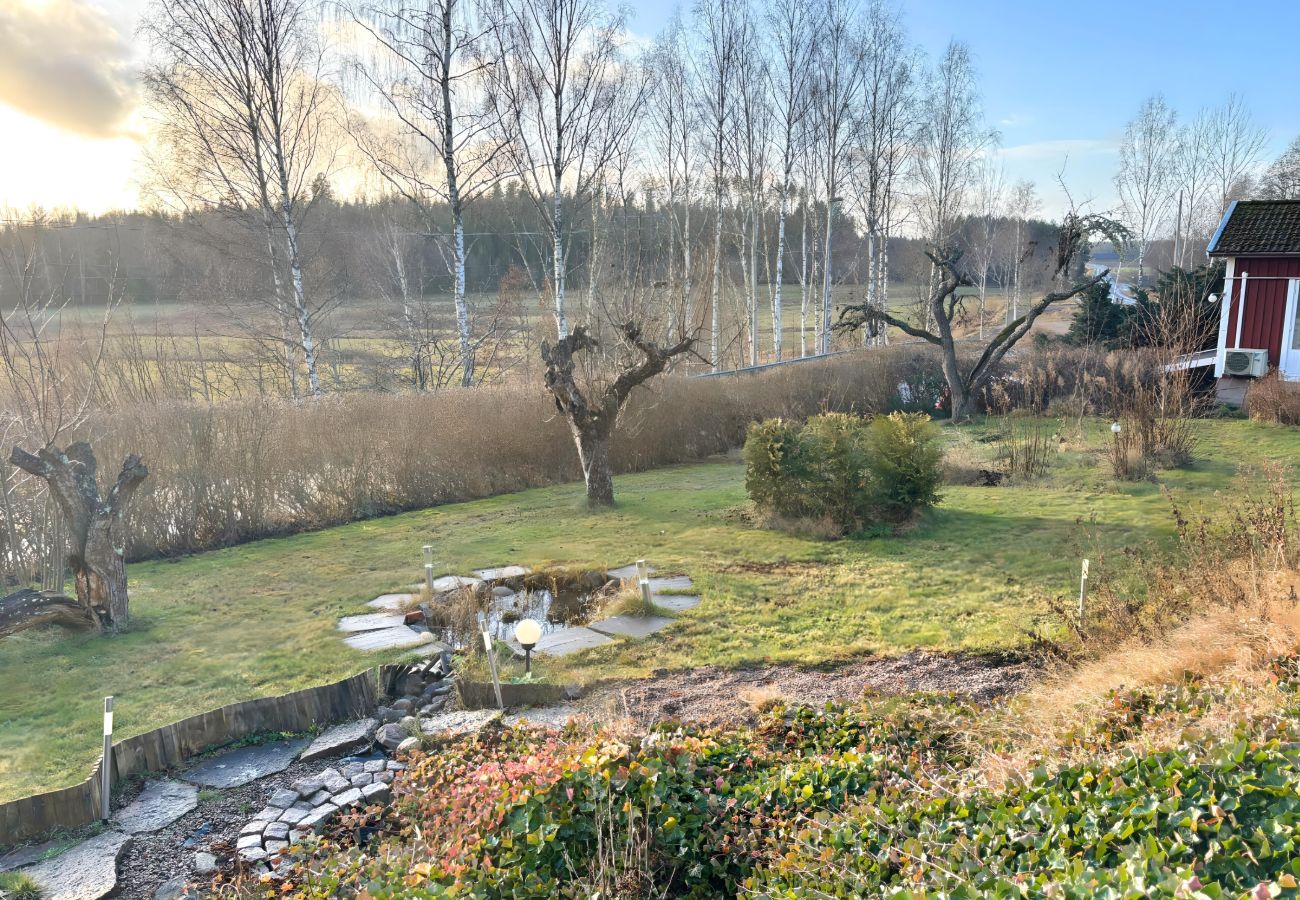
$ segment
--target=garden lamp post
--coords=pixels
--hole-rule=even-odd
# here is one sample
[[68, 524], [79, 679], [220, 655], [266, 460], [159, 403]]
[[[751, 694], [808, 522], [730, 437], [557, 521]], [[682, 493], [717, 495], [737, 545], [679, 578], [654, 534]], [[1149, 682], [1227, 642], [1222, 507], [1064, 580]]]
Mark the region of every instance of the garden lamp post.
[[539, 624], [531, 619], [522, 619], [516, 625], [514, 634], [516, 639], [525, 651], [525, 676], [531, 676], [531, 652], [540, 639], [541, 631]]

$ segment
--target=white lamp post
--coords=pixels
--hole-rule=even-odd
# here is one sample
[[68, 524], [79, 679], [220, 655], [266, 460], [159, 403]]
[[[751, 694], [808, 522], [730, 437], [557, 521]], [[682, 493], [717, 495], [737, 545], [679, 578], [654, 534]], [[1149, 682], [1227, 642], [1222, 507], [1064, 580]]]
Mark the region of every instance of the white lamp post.
[[101, 766], [101, 820], [106, 824], [110, 818], [111, 806], [111, 784], [112, 752], [111, 747], [113, 727], [113, 697], [104, 697], [103, 730], [103, 752]]
[[525, 676], [531, 675], [531, 652], [540, 639], [541, 633], [540, 625], [532, 619], [522, 619], [517, 624], [514, 631], [515, 637], [524, 650], [525, 654]]

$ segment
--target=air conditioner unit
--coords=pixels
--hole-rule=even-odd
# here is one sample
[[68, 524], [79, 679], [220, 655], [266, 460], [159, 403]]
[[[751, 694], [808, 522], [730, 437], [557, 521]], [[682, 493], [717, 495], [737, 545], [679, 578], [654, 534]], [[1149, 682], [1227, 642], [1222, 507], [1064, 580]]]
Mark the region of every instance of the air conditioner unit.
[[1267, 350], [1259, 349], [1231, 349], [1226, 351], [1225, 356], [1224, 373], [1228, 375], [1251, 377], [1263, 376], [1267, 372], [1269, 367]]

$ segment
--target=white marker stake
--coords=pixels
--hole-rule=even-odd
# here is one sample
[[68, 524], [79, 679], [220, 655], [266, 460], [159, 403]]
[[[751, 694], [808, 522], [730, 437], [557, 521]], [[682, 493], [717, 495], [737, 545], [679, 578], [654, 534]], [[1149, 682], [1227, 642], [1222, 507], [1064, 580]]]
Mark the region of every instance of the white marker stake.
[[113, 727], [113, 697], [104, 697], [103, 736], [103, 755], [101, 765], [101, 818], [106, 825], [109, 821], [111, 810], [111, 771], [112, 767], [111, 746]]
[[647, 561], [644, 559], [636, 560], [636, 568], [638, 581], [645, 581], [649, 578]]
[[504, 710], [504, 706], [491, 633], [485, 630], [482, 633], [483, 639], [487, 656], [495, 694], [499, 709]]
[[1080, 587], [1078, 607], [1078, 615], [1079, 627], [1082, 629], [1085, 617], [1087, 591], [1089, 572], [1089, 560], [1085, 558], [1082, 562]]
[[432, 595], [433, 591], [434, 576], [433, 575], [433, 564], [430, 562], [426, 562], [424, 566], [426, 584], [431, 595]]
[[642, 579], [639, 584], [643, 606], [643, 611], [648, 614], [651, 611], [652, 597], [650, 581], [647, 579]]

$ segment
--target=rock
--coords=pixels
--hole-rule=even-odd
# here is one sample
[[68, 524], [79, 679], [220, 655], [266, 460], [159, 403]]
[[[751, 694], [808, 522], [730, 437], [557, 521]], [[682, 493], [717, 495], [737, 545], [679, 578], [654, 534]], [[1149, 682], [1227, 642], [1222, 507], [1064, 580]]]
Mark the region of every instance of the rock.
[[299, 797], [309, 797], [323, 789], [323, 782], [318, 778], [304, 778], [296, 781], [291, 785], [291, 789], [297, 793]]
[[262, 835], [268, 823], [264, 820], [258, 819], [253, 819], [246, 823], [241, 829], [240, 836], [251, 835]]
[[500, 567], [476, 570], [473, 575], [487, 582], [495, 582], [521, 578], [530, 574], [532, 570], [526, 566], [516, 565], [509, 565]]
[[348, 789], [351, 786], [349, 780], [336, 773], [325, 779], [324, 783], [325, 789], [332, 795]]
[[425, 612], [421, 609], [415, 609], [406, 613], [403, 618], [403, 624], [408, 625], [423, 624], [426, 620]]
[[403, 698], [396, 701], [392, 706], [393, 710], [407, 715], [413, 707], [413, 701], [406, 697]]
[[362, 797], [361, 790], [357, 788], [353, 788], [334, 797], [332, 802], [341, 808], [354, 805], [360, 802]]
[[295, 825], [302, 821], [309, 813], [307, 810], [296, 808], [290, 808], [283, 811], [279, 821], [288, 825]]
[[396, 724], [387, 724], [380, 728], [376, 735], [376, 739], [380, 744], [389, 749], [396, 749], [409, 734], [405, 729]]
[[238, 855], [245, 863], [252, 864], [266, 860], [268, 855], [260, 845], [256, 847], [249, 847], [238, 850]]
[[436, 697], [449, 695], [454, 689], [454, 681], [446, 680], [436, 686], [431, 695]]
[[350, 779], [351, 785], [358, 788], [366, 786], [372, 783], [374, 779], [374, 775], [367, 772], [363, 772]]
[[397, 761], [389, 760], [386, 765], [387, 770], [393, 772], [406, 770], [406, 765]]
[[569, 701], [575, 701], [581, 699], [585, 693], [583, 686], [575, 684], [571, 684], [566, 686], [563, 690], [562, 695], [562, 699]]
[[252, 745], [229, 751], [207, 760], [182, 774], [182, 778], [192, 783], [207, 787], [224, 788], [237, 787], [284, 770], [311, 742], [306, 739], [295, 739]]
[[381, 723], [388, 723], [397, 721], [401, 717], [401, 713], [391, 707], [385, 706], [381, 706], [376, 711], [376, 716]]
[[408, 715], [399, 721], [398, 725], [409, 734], [418, 727], [418, 719], [414, 716]]
[[413, 749], [418, 749], [421, 745], [421, 738], [412, 736], [405, 739], [396, 749], [397, 752], [404, 753]]
[[383, 759], [367, 760], [364, 764], [364, 771], [373, 774], [377, 774], [385, 770], [387, 760]]
[[278, 854], [281, 849], [286, 849], [289, 845], [287, 840], [268, 840], [265, 845], [265, 848], [269, 855], [273, 855]]
[[491, 592], [493, 597], [502, 600], [514, 597], [516, 592], [509, 588], [503, 585], [499, 585], [494, 587]]
[[309, 797], [308, 801], [313, 807], [318, 806], [328, 801], [331, 795], [331, 792], [322, 788], [322, 789]]
[[132, 836], [111, 829], [75, 845], [56, 857], [27, 868], [23, 871], [41, 886], [45, 900], [96, 900], [113, 892], [117, 886], [117, 862], [132, 840]]
[[421, 722], [421, 729], [424, 734], [436, 736], [441, 740], [449, 740], [477, 733], [491, 723], [500, 719], [502, 713], [498, 710], [478, 710], [444, 713]]
[[315, 777], [323, 783], [332, 778], [337, 778], [341, 776], [341, 772], [337, 768], [329, 767], [323, 770]]
[[198, 789], [194, 785], [171, 780], [149, 780], [135, 800], [122, 809], [113, 817], [112, 822], [116, 828], [129, 834], [135, 834], [157, 831], [196, 808], [198, 801]]
[[254, 847], [261, 848], [263, 839], [261, 834], [248, 834], [237, 838], [236, 849], [241, 850]]
[[280, 814], [282, 810], [281, 808], [268, 805], [254, 815], [253, 819], [267, 822], [276, 820]]
[[277, 840], [283, 840], [287, 838], [290, 828], [289, 823], [282, 821], [277, 821], [267, 825], [263, 835], [264, 839]]
[[391, 784], [393, 780], [393, 773], [389, 772], [385, 772], [375, 775], [376, 781], [382, 782], [386, 784]]
[[184, 896], [187, 883], [186, 877], [182, 875], [174, 877], [161, 885], [156, 889], [153, 895], [154, 900], [176, 900]]
[[201, 875], [205, 875], [210, 874], [216, 870], [217, 861], [216, 856], [210, 853], [201, 851], [196, 853], [194, 859], [194, 866], [195, 872]]
[[[313, 741], [300, 756], [299, 760], [305, 762], [342, 755], [362, 749], [369, 743], [369, 730], [378, 725], [378, 720], [371, 718], [367, 718], [334, 726], [326, 730]], [[324, 773], [320, 773], [315, 780], [323, 780]]]
[[339, 807], [331, 803], [316, 808], [313, 812], [298, 823], [298, 830], [308, 831], [319, 833], [323, 830], [328, 821], [338, 811]]
[[285, 789], [281, 788], [274, 791], [271, 795], [268, 801], [269, 805], [282, 809], [286, 809], [292, 806], [299, 798], [299, 793], [295, 790]]
[[364, 762], [360, 761], [352, 761], [343, 766], [341, 772], [344, 778], [349, 779], [366, 771]]
[[388, 784], [380, 782], [369, 784], [362, 789], [362, 795], [366, 804], [379, 804], [386, 803], [389, 799], [391, 795], [391, 790]]
[[419, 711], [421, 717], [431, 717], [443, 710], [447, 703], [446, 698], [440, 698], [435, 702], [429, 703], [421, 707]]

